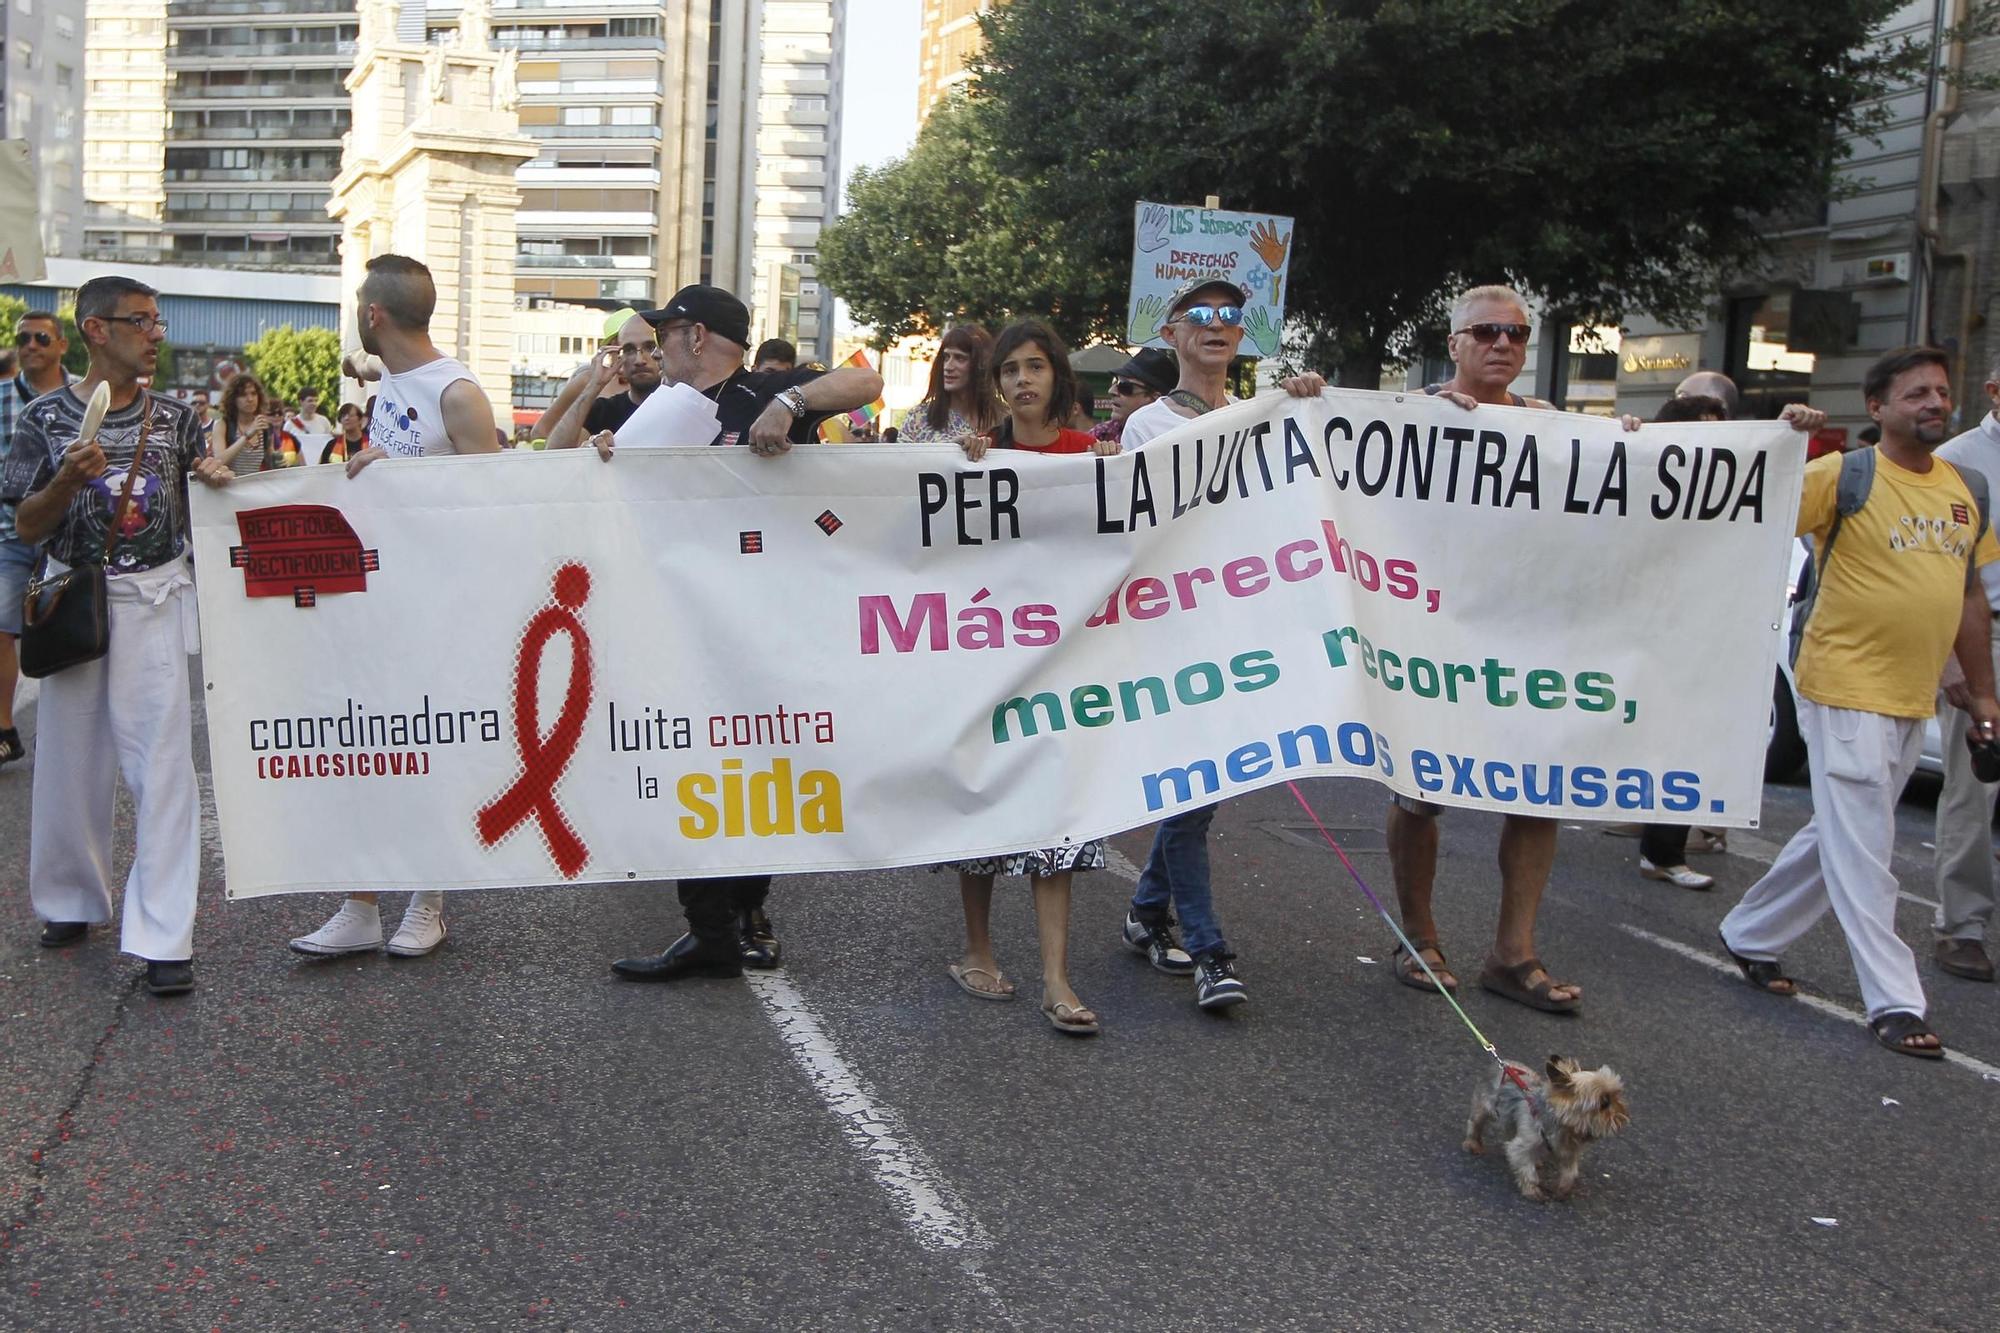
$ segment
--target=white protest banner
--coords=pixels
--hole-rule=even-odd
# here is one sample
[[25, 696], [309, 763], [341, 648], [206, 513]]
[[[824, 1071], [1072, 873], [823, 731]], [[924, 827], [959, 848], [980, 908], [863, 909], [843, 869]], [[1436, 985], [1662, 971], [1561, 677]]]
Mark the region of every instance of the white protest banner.
[[1088, 839], [1303, 774], [1359, 775], [1436, 803], [1559, 817], [1753, 825], [1803, 451], [1779, 423], [1649, 426], [1627, 437], [1608, 419], [1359, 391], [1330, 391], [1317, 400], [1266, 397], [1219, 410], [1126, 455], [1102, 459], [997, 452], [975, 466], [943, 446], [801, 447], [777, 459], [711, 448], [381, 461], [350, 481], [336, 469], [293, 469], [194, 494], [210, 747], [230, 893], [515, 885], [910, 864]]
[[1135, 234], [1126, 331], [1127, 342], [1163, 347], [1160, 331], [1172, 294], [1191, 278], [1221, 278], [1245, 290], [1245, 355], [1268, 356], [1278, 353], [1285, 306], [1284, 296], [1292, 250], [1293, 220], [1287, 217], [1141, 202], [1135, 205]]

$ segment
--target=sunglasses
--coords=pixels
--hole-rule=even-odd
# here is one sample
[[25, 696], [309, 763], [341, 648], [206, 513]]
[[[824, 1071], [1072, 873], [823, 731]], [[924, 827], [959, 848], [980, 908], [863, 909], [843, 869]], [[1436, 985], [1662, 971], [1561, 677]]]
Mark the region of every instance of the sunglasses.
[[1530, 325], [1510, 323], [1475, 323], [1455, 332], [1462, 334], [1468, 334], [1480, 345], [1494, 344], [1502, 335], [1506, 335], [1515, 346], [1524, 344], [1532, 330]]
[[1135, 396], [1143, 394], [1149, 394], [1158, 392], [1149, 386], [1138, 382], [1127, 380], [1116, 380], [1110, 387], [1113, 394], [1120, 396]]
[[1243, 312], [1240, 307], [1232, 305], [1215, 306], [1203, 304], [1191, 306], [1168, 320], [1169, 324], [1183, 321], [1197, 328], [1205, 328], [1218, 323], [1225, 327], [1240, 327], [1243, 321]]
[[21, 331], [16, 333], [14, 341], [17, 348], [26, 347], [32, 342], [36, 345], [45, 348], [52, 345], [54, 339], [52, 335], [44, 331]]

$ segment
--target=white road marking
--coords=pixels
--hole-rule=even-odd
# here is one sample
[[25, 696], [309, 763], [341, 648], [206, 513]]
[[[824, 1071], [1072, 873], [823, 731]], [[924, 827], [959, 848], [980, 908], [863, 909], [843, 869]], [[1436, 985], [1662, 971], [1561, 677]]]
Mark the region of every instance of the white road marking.
[[[1740, 971], [1733, 962], [1685, 944], [1627, 924], [1619, 923], [1618, 928], [1628, 934], [1730, 977], [1740, 977]], [[1801, 992], [1792, 998], [1811, 1010], [1867, 1029], [1868, 1022], [1864, 1014], [1822, 998]], [[1948, 1048], [1945, 1053], [1946, 1062], [1959, 1066], [1989, 1082], [2000, 1083], [2000, 1068]]]
[[1141, 876], [1141, 868], [1115, 848], [1107, 843], [1105, 851], [1107, 869], [1130, 882], [1136, 884]]
[[898, 1113], [880, 1100], [842, 1056], [821, 1021], [795, 986], [780, 973], [750, 972], [745, 977], [782, 1039], [828, 1108], [842, 1121], [846, 1137], [867, 1159], [870, 1169], [921, 1247], [933, 1253], [987, 1248], [991, 1240], [948, 1182], [906, 1130]]
[[24, 677], [17, 677], [14, 705], [17, 715], [17, 724], [21, 712], [33, 707], [38, 697], [39, 687], [39, 680]]

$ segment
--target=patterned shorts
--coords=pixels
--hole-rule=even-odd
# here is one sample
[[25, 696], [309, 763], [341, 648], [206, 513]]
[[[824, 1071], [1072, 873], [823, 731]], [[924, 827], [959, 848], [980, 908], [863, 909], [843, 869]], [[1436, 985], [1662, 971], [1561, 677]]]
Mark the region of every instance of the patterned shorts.
[[1025, 875], [1043, 877], [1070, 871], [1100, 869], [1106, 865], [1103, 840], [1094, 840], [1085, 843], [1033, 850], [993, 857], [933, 864], [930, 868], [933, 872], [952, 872], [975, 875]]

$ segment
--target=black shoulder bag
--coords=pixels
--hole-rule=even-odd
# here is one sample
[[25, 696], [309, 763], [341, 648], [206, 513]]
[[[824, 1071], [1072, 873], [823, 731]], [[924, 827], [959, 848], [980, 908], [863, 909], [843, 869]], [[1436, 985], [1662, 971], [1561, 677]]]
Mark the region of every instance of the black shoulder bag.
[[19, 652], [20, 670], [26, 677], [42, 679], [68, 668], [103, 657], [108, 650], [109, 634], [106, 567], [116, 549], [137, 476], [143, 467], [151, 414], [150, 405], [142, 420], [134, 455], [117, 505], [112, 509], [103, 557], [96, 563], [72, 567], [59, 575], [47, 576], [47, 557], [25, 591]]

